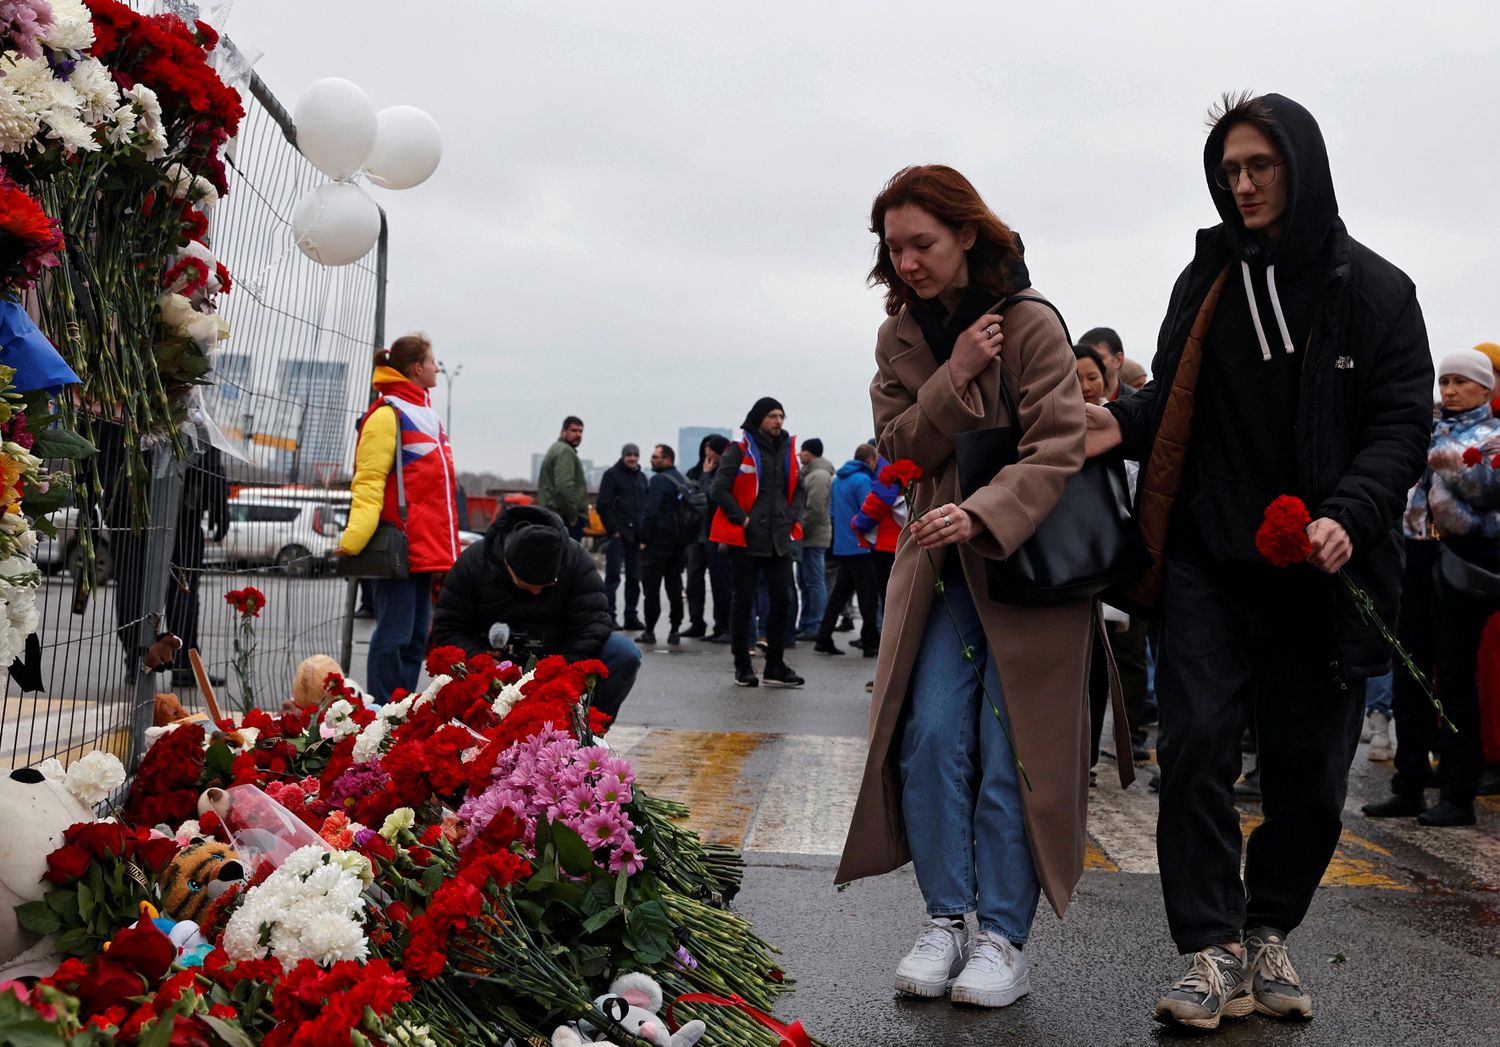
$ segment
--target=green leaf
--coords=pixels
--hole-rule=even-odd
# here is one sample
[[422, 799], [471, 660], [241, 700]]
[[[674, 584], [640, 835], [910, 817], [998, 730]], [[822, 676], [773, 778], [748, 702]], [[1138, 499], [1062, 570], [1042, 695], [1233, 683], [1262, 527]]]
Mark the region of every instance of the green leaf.
[[96, 898], [94, 891], [89, 885], [86, 879], [78, 881], [76, 894], [78, 911], [84, 922], [88, 922], [94, 909]]
[[[663, 957], [673, 950], [671, 922], [664, 907], [658, 901], [649, 901], [630, 909], [626, 921], [636, 954], [642, 958], [649, 954], [659, 954]], [[647, 962], [660, 962], [656, 960]]]
[[616, 906], [623, 906], [625, 900], [628, 878], [626, 871], [623, 867], [617, 874], [614, 889], [614, 896], [613, 901]]
[[444, 880], [445, 869], [441, 864], [434, 863], [424, 871], [421, 881], [424, 889], [429, 895], [437, 890]]
[[598, 871], [592, 851], [579, 834], [566, 825], [561, 823], [552, 825], [553, 840], [557, 848], [559, 861], [564, 869], [577, 876], [590, 875]]
[[90, 944], [90, 935], [88, 929], [84, 927], [74, 927], [62, 932], [56, 937], [55, 942], [58, 950], [66, 954], [74, 954], [83, 952]]
[[[62, 484], [51, 485], [47, 491], [42, 492], [33, 485], [28, 484], [23, 494], [23, 506], [28, 512], [43, 516], [63, 508], [68, 502], [72, 494], [71, 488]], [[36, 520], [37, 529], [41, 529], [44, 522], [50, 529], [51, 536], [56, 537], [56, 528], [48, 521]]]
[[623, 911], [618, 906], [610, 906], [589, 917], [582, 922], [582, 930], [587, 934], [592, 934], [612, 921]]
[[237, 1023], [232, 1023], [220, 1018], [205, 1014], [199, 1014], [197, 1019], [207, 1025], [229, 1047], [254, 1047], [254, 1042]]
[[580, 904], [580, 912], [584, 915], [592, 915], [602, 911], [610, 906], [613, 889], [612, 883], [603, 877], [592, 880], [585, 892]]
[[44, 431], [36, 435], [32, 453], [38, 457], [46, 459], [81, 459], [97, 453], [97, 448], [86, 439], [61, 427], [56, 427]]
[[[44, 936], [56, 933], [63, 925], [57, 914], [43, 901], [31, 901], [15, 907], [17, 919], [21, 926], [29, 932]], [[62, 892], [49, 892], [50, 895]]]
[[225, 741], [221, 740], [212, 743], [206, 751], [204, 758], [204, 771], [212, 778], [227, 779], [231, 777], [233, 772], [234, 753]]

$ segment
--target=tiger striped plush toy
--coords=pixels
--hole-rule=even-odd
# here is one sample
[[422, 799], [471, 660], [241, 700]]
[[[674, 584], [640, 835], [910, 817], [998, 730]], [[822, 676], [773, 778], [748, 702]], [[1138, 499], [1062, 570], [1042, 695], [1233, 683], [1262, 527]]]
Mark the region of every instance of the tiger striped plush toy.
[[205, 915], [210, 905], [227, 890], [245, 878], [245, 867], [236, 851], [221, 843], [199, 837], [190, 841], [167, 866], [159, 884], [163, 911], [176, 920], [203, 924]]

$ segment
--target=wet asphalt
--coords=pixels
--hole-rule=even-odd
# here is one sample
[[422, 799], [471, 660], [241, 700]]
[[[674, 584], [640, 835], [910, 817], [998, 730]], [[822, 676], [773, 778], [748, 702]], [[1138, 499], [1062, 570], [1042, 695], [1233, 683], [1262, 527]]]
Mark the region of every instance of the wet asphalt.
[[[1289, 938], [1290, 951], [1316, 1006], [1312, 1023], [1285, 1024], [1258, 1017], [1234, 1022], [1207, 1036], [1163, 1029], [1151, 1017], [1153, 1003], [1183, 968], [1168, 938], [1156, 875], [1087, 870], [1062, 921], [1043, 902], [1027, 952], [1033, 991], [1011, 1007], [991, 1011], [899, 996], [890, 986], [894, 967], [924, 923], [920, 895], [910, 868], [838, 889], [832, 884], [836, 859], [828, 855], [753, 853], [737, 906], [783, 954], [784, 968], [798, 987], [779, 1010], [782, 1017], [800, 1019], [813, 1035], [839, 1047], [923, 1044], [1118, 1045], [1210, 1040], [1228, 1045], [1500, 1045], [1500, 880], [1484, 861], [1500, 822], [1500, 807], [1490, 800], [1481, 824], [1488, 832], [1479, 858], [1445, 840], [1426, 847], [1420, 835], [1383, 835], [1384, 825], [1360, 818], [1357, 828], [1387, 850], [1381, 868], [1399, 887], [1321, 888], [1306, 922]], [[809, 681], [799, 690], [733, 688], [728, 647], [686, 640], [677, 651], [648, 651], [637, 685], [619, 720], [622, 726], [795, 735], [863, 736], [869, 703], [862, 684], [873, 675], [873, 662], [857, 657], [830, 658], [814, 655], [804, 642], [787, 657]], [[1351, 776], [1351, 803], [1385, 796], [1390, 765], [1368, 763], [1361, 748]], [[739, 773], [758, 774], [754, 760]], [[1101, 766], [1101, 783], [1113, 769]]]

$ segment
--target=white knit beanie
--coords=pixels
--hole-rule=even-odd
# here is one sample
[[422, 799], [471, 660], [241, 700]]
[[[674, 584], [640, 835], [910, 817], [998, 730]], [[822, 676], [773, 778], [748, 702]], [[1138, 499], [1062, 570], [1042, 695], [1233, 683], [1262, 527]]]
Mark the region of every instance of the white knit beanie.
[[1461, 349], [1448, 354], [1439, 362], [1438, 377], [1453, 375], [1471, 380], [1488, 389], [1493, 389], [1495, 385], [1495, 374], [1489, 357], [1475, 349]]

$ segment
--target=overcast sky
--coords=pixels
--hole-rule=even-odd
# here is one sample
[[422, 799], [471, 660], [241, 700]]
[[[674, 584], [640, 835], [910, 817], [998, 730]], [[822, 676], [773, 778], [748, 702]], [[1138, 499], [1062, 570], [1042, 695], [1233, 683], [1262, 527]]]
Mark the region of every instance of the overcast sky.
[[240, 0], [224, 27], [241, 46], [265, 52], [256, 69], [289, 110], [312, 80], [339, 75], [361, 83], [378, 108], [403, 102], [427, 109], [444, 129], [446, 155], [436, 176], [410, 192], [374, 192], [390, 216], [392, 259], [388, 332], [425, 329], [445, 363], [465, 368], [454, 392], [452, 437], [460, 469], [528, 476], [531, 452], [545, 450], [568, 412], [586, 419], [583, 456], [613, 462], [623, 442], [674, 442], [679, 425], [737, 425], [757, 396], [779, 397], [795, 434], [821, 437], [838, 462], [872, 431], [868, 391], [881, 298], [864, 284], [875, 240], [867, 229], [870, 200], [891, 174], [908, 163], [945, 162], [960, 168], [1025, 240], [1034, 284], [1059, 304], [1075, 334], [1098, 324], [1117, 328], [1130, 355], [1148, 363], [1173, 280], [1191, 256], [1194, 230], [1216, 220], [1200, 169], [1205, 109], [1222, 90], [1278, 91], [1304, 103], [1322, 124], [1343, 216], [1352, 234], [1415, 279], [1435, 354], [1500, 338], [1500, 135], [1500, 16], [1492, 3], [1299, 2], [1083, 4], [760, 2], [741, 4], [478, 0]]

